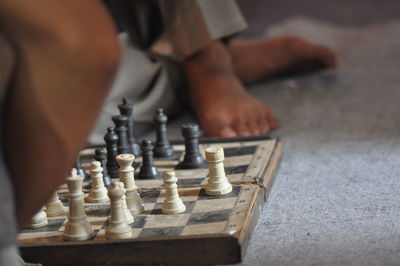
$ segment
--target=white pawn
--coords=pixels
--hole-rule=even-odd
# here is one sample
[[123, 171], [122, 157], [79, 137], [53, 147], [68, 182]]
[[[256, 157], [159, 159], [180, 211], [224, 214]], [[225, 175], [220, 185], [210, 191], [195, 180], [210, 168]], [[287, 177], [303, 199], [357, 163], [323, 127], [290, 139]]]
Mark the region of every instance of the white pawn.
[[119, 178], [124, 184], [126, 191], [125, 196], [126, 194], [126, 200], [128, 207], [132, 214], [138, 214], [144, 212], [144, 206], [141, 200], [140, 196], [138, 192], [138, 188], [135, 183], [134, 176], [134, 169], [132, 166], [135, 156], [131, 154], [120, 154], [115, 158], [120, 166], [119, 173]]
[[166, 190], [166, 198], [164, 201], [162, 209], [162, 213], [168, 214], [172, 214], [181, 213], [185, 211], [186, 207], [182, 201], [179, 197], [176, 181], [177, 182], [178, 180], [175, 175], [175, 171], [169, 171], [165, 173], [164, 182], [164, 186]]
[[107, 193], [107, 189], [104, 185], [102, 171], [103, 173], [103, 168], [101, 167], [101, 163], [97, 161], [93, 161], [90, 166], [90, 169], [92, 184], [87, 200], [90, 202], [95, 203], [108, 202], [109, 200]]
[[48, 221], [47, 216], [45, 211], [43, 211], [43, 207], [41, 210], [34, 215], [31, 219], [29, 224], [24, 226], [24, 228], [30, 229], [34, 229], [43, 227], [47, 225], [48, 223]]
[[205, 188], [205, 193], [208, 195], [224, 195], [230, 193], [232, 190], [232, 186], [229, 182], [225, 174], [224, 165], [223, 163], [224, 159], [224, 152], [222, 147], [211, 147], [206, 149], [205, 153], [206, 161], [208, 162], [209, 172], [208, 178], [208, 183]]
[[130, 224], [134, 222], [134, 218], [132, 214], [128, 208], [126, 198], [125, 192], [126, 194], [126, 189], [124, 188], [124, 184], [121, 182], [120, 181], [123, 191], [124, 189], [124, 194], [122, 196], [122, 201], [123, 211], [125, 218], [127, 224]]
[[111, 211], [110, 224], [107, 228], [105, 232], [106, 239], [123, 239], [128, 238], [132, 236], [132, 230], [126, 221], [124, 212], [123, 207], [123, 197], [125, 190], [122, 183], [117, 181], [112, 181], [112, 188], [108, 192], [109, 197], [111, 202]]
[[69, 210], [68, 221], [66, 222], [63, 237], [66, 240], [85, 240], [93, 238], [95, 234], [89, 222], [85, 213], [84, 204], [84, 194], [82, 190], [83, 176], [77, 176], [75, 167], [70, 174], [72, 175], [67, 178], [67, 183], [69, 191], [68, 194], [69, 206]]
[[52, 217], [62, 215], [66, 213], [67, 211], [63, 204], [60, 200], [56, 191], [52, 196], [51, 198], [46, 205], [46, 210], [45, 210], [48, 217]]

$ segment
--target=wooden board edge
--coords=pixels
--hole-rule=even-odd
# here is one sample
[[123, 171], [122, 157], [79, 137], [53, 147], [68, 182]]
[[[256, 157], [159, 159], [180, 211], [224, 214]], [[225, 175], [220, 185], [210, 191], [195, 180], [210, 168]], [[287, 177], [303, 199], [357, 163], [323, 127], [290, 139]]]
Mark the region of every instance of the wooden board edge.
[[117, 242], [111, 242], [101, 245], [89, 244], [91, 245], [72, 245], [67, 248], [63, 246], [42, 246], [26, 248], [21, 246], [20, 250], [21, 254], [24, 259], [32, 263], [42, 263], [47, 266], [82, 265], [88, 266], [101, 265], [126, 266], [127, 265], [200, 265], [231, 264], [240, 262], [241, 258], [240, 253], [240, 246], [236, 238], [231, 235], [222, 234], [211, 237], [204, 237], [161, 240], [128, 242], [123, 241]]
[[[264, 203], [265, 203], [264, 198], [264, 193], [263, 189], [258, 186], [258, 191], [253, 199], [252, 207], [248, 210], [248, 212], [246, 216], [247, 218], [245, 222], [243, 224], [242, 229], [238, 235], [238, 239], [241, 249], [240, 254], [241, 252], [241, 259], [245, 257], [250, 240], [256, 226], [258, 220], [261, 214], [261, 210]], [[247, 184], [250, 186], [254, 186], [254, 184]]]
[[266, 202], [269, 193], [273, 185], [276, 175], [277, 170], [278, 170], [281, 159], [282, 153], [282, 145], [280, 141], [277, 141], [274, 150], [267, 168], [264, 171], [262, 182], [260, 185], [264, 188], [265, 192], [264, 197], [265, 195], [264, 199]]

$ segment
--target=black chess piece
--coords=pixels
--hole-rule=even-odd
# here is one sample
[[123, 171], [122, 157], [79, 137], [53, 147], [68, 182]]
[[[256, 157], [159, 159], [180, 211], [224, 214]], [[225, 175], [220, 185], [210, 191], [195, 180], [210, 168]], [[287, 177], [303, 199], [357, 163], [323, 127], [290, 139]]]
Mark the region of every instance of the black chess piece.
[[75, 168], [77, 172], [75, 173], [79, 176], [80, 176], [84, 177], [84, 181], [86, 181], [90, 180], [90, 175], [88, 175], [84, 169], [83, 169], [81, 165], [80, 157], [79, 154], [76, 158], [76, 159], [74, 167]]
[[116, 115], [112, 117], [112, 119], [115, 125], [115, 130], [118, 136], [118, 143], [117, 148], [118, 154], [124, 154], [129, 153], [129, 147], [128, 142], [127, 129], [128, 117], [123, 115]]
[[137, 176], [137, 179], [156, 179], [160, 177], [160, 174], [158, 170], [155, 166], [154, 163], [153, 150], [153, 146], [150, 140], [146, 139], [145, 138], [142, 142], [141, 146], [142, 154], [142, 165], [139, 172]]
[[106, 143], [107, 156], [107, 160], [106, 164], [107, 170], [111, 178], [118, 178], [118, 172], [119, 166], [117, 160], [116, 162], [116, 157], [118, 154], [117, 144], [118, 142], [118, 136], [115, 131], [114, 127], [110, 127], [106, 129], [108, 130], [107, 134], [103, 137]]
[[133, 104], [127, 102], [127, 101], [124, 97], [123, 100], [122, 104], [119, 104], [118, 107], [120, 111], [121, 115], [127, 116], [128, 117], [127, 128], [127, 134], [128, 142], [129, 152], [137, 157], [141, 155], [141, 152], [140, 147], [136, 140], [134, 136], [134, 121], [132, 116], [133, 112]]
[[176, 169], [190, 169], [203, 168], [207, 168], [207, 163], [202, 156], [200, 152], [198, 139], [200, 134], [198, 125], [193, 123], [187, 123], [182, 125], [182, 134], [185, 140], [185, 150], [184, 159], [176, 165]]
[[173, 149], [169, 142], [167, 132], [167, 123], [168, 119], [166, 115], [164, 113], [162, 108], [158, 109], [156, 114], [154, 118], [154, 121], [156, 125], [156, 142], [154, 150], [154, 157], [159, 158], [166, 158], [171, 157], [174, 153]]
[[109, 174], [108, 174], [106, 162], [107, 160], [107, 155], [104, 149], [100, 148], [96, 149], [95, 148], [95, 153], [94, 160], [99, 161], [101, 164], [102, 169], [103, 167], [102, 177], [103, 175], [103, 181], [104, 185], [108, 188], [111, 188], [111, 178]]

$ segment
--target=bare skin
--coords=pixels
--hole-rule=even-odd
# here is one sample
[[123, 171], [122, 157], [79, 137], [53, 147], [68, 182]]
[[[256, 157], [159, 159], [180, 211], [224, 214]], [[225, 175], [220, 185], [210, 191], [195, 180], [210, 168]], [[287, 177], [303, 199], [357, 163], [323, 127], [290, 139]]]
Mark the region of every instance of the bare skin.
[[15, 47], [17, 60], [13, 82], [5, 99], [6, 107], [4, 132], [5, 156], [9, 168], [14, 189], [17, 221], [19, 227], [28, 222], [30, 217], [48, 200], [57, 187], [65, 181], [66, 174], [70, 169], [78, 152], [84, 144], [107, 93], [119, 62], [120, 52], [113, 23], [107, 12], [100, 2], [93, 0], [80, 1], [76, 0], [65, 1], [59, 0], [17, 1], [5, 0], [0, 2], [0, 26], [2, 31]]
[[219, 41], [214, 41], [207, 47], [184, 62], [184, 67], [189, 85], [192, 105], [199, 119], [203, 129], [208, 136], [219, 137], [249, 136], [262, 134], [277, 127], [277, 121], [269, 108], [249, 94], [245, 89], [243, 84], [253, 83], [265, 78], [284, 73], [299, 72], [304, 72], [336, 66], [336, 56], [330, 49], [312, 44], [294, 37], [282, 37], [266, 41], [242, 42], [233, 43], [227, 47]]

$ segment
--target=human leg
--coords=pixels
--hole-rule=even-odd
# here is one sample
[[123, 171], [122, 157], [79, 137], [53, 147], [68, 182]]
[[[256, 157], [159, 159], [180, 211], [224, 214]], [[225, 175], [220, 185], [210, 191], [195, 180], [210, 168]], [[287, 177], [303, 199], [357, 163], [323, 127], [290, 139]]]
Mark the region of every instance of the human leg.
[[119, 59], [119, 49], [113, 24], [102, 4], [96, 0], [80, 1], [76, 0], [66, 1], [43, 0], [35, 1], [19, 1], [5, 0], [0, 2], [0, 26], [5, 35], [15, 45], [17, 60], [13, 83], [6, 96], [5, 123], [5, 155], [9, 168], [15, 192], [16, 208], [16, 215], [20, 226], [44, 204], [57, 187], [62, 182], [78, 151], [83, 145], [110, 85]]
[[337, 58], [333, 51], [326, 47], [313, 44], [299, 38], [292, 36], [284, 36], [269, 40], [253, 41], [235, 41], [229, 44], [228, 49], [231, 55], [233, 66], [236, 74], [242, 82], [247, 84], [256, 82], [262, 79], [276, 75], [288, 73], [301, 73], [326, 68], [332, 68], [336, 66], [337, 62]]

